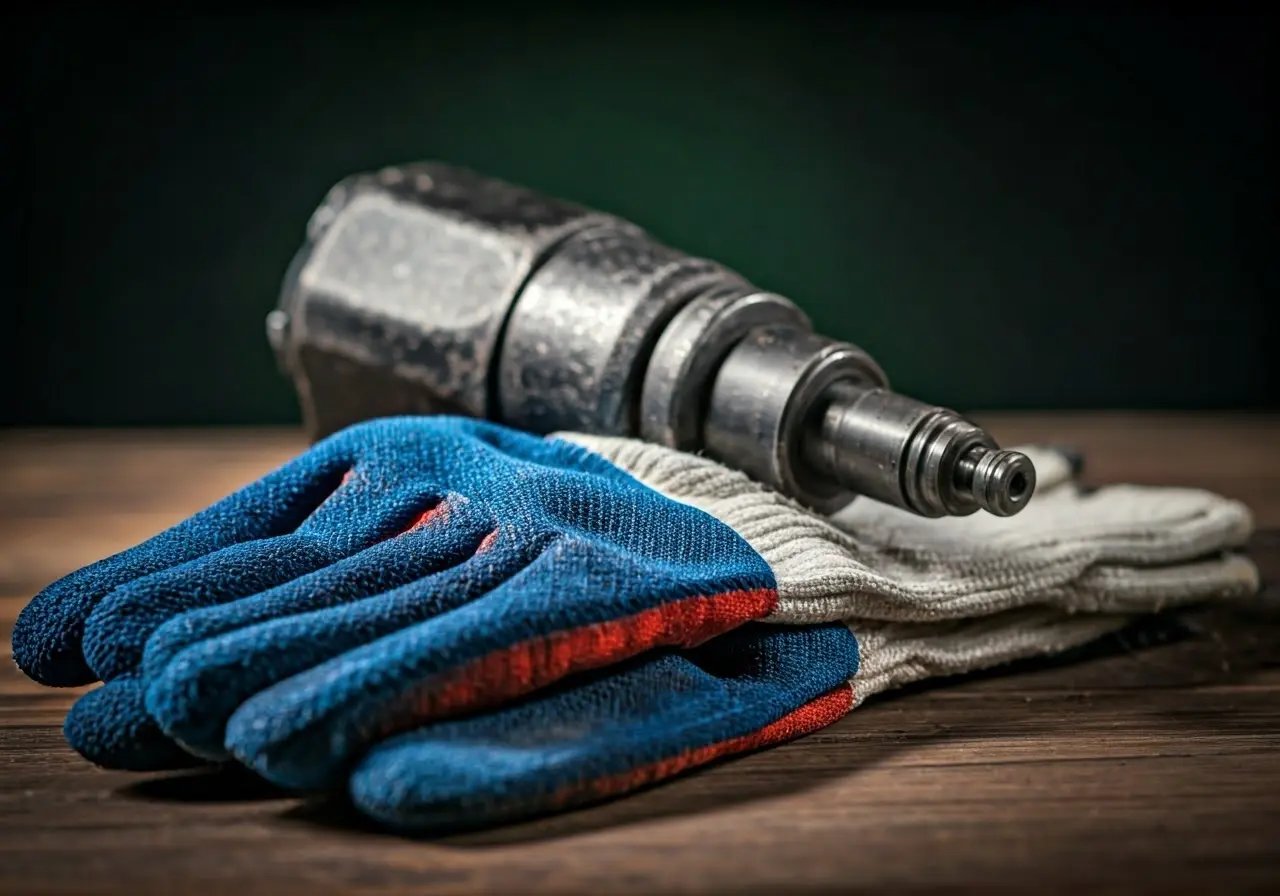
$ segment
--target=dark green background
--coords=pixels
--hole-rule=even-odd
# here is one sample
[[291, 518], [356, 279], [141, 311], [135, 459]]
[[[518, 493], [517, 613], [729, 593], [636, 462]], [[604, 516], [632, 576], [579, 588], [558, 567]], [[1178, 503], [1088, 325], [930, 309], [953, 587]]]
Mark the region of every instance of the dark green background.
[[957, 407], [1275, 407], [1269, 344], [1275, 337], [1274, 32], [1263, 18], [1056, 13], [1025, 8], [948, 15], [864, 13], [816, 5], [595, 11], [472, 4], [457, 8], [409, 4], [233, 12], [31, 13], [8, 28], [12, 99], [4, 151], [11, 272], [7, 288], [5, 423], [143, 423], [254, 422], [296, 419], [292, 394], [274, 370], [261, 325], [310, 212], [332, 182], [353, 171], [419, 158], [443, 158], [630, 217], [673, 245], [720, 260], [805, 306], [825, 332], [863, 343], [905, 391]]

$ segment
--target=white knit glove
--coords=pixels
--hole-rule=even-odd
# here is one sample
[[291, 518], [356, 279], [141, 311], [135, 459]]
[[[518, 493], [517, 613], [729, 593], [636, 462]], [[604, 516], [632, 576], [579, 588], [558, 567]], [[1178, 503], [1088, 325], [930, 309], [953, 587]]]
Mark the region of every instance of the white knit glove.
[[1085, 493], [1073, 480], [1069, 463], [1058, 453], [1044, 448], [1021, 448], [1037, 467], [1037, 492], [1022, 513], [1001, 519], [981, 511], [969, 517], [930, 519], [862, 498], [830, 518], [821, 517], [738, 473], [708, 459], [633, 440], [580, 434], [560, 434], [600, 454], [661, 493], [704, 510], [731, 526], [770, 564], [777, 580], [780, 604], [768, 621], [780, 623], [846, 622], [859, 640], [861, 660], [854, 686], [856, 698], [922, 678], [973, 670], [1028, 656], [1063, 651], [1125, 626], [1137, 615], [1192, 602], [1250, 595], [1260, 587], [1257, 570], [1247, 558], [1230, 551], [1244, 544], [1253, 530], [1250, 513], [1243, 504], [1197, 489], [1116, 485]]

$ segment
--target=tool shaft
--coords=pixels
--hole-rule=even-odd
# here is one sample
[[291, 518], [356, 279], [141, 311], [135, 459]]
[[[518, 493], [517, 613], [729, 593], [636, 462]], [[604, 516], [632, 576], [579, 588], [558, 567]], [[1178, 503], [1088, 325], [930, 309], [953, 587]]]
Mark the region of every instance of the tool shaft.
[[365, 418], [407, 413], [452, 413], [487, 418], [538, 434], [570, 430], [637, 437], [684, 450], [703, 451], [825, 513], [861, 494], [928, 516], [1018, 512], [1034, 491], [1034, 471], [1025, 456], [999, 449], [987, 433], [959, 415], [892, 392], [884, 372], [862, 348], [816, 334], [802, 311], [786, 298], [756, 288], [734, 270], [669, 247], [628, 221], [444, 164], [419, 163], [351, 176], [334, 187], [312, 218], [305, 242], [286, 275], [279, 307], [268, 317], [268, 334], [281, 366], [293, 381], [313, 439]]

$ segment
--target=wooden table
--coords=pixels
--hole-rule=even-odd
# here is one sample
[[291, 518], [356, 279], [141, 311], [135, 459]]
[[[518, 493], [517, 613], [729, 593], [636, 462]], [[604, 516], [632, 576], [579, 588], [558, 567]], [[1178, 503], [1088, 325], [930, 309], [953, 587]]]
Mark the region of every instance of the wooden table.
[[[1280, 881], [1280, 611], [1280, 418], [1058, 414], [983, 418], [1003, 442], [1071, 442], [1088, 451], [1090, 480], [1193, 484], [1243, 499], [1255, 510], [1259, 531], [1250, 548], [1270, 587], [1260, 599], [1163, 618], [1066, 662], [1035, 663], [875, 699], [836, 725], [802, 741], [735, 760], [607, 805], [482, 834], [416, 842], [378, 834], [331, 804], [301, 801], [226, 773], [149, 776], [96, 770], [66, 748], [58, 726], [78, 691], [48, 690], [30, 683], [8, 662], [0, 670], [0, 885], [4, 892], [80, 891], [165, 892], [383, 891], [428, 892], [821, 890], [962, 882], [980, 889], [996, 882], [1075, 889], [1079, 885], [1266, 889]], [[0, 622], [7, 651], [12, 620], [29, 595], [55, 577], [151, 535], [280, 462], [304, 445], [291, 430], [0, 432]]]

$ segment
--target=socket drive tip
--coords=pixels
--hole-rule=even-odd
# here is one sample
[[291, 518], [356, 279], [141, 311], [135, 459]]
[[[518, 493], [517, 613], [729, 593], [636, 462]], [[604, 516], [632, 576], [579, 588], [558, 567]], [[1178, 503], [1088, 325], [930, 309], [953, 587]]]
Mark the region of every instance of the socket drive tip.
[[1027, 456], [1015, 451], [1003, 450], [985, 450], [974, 464], [970, 488], [973, 498], [981, 508], [996, 516], [1011, 516], [1021, 511], [1033, 496], [1036, 483], [1035, 467]]

